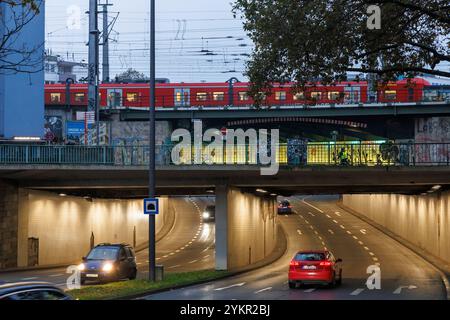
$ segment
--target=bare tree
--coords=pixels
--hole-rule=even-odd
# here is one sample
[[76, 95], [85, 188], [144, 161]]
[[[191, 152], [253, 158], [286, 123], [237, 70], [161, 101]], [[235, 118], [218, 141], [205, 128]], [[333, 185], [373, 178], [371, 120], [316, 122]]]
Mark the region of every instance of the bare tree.
[[35, 73], [41, 71], [43, 67], [42, 60], [43, 60], [44, 42], [36, 44], [25, 43], [21, 38], [22, 34], [27, 26], [40, 14], [40, 9], [45, 3], [41, 0], [0, 0], [0, 74], [28, 73]]

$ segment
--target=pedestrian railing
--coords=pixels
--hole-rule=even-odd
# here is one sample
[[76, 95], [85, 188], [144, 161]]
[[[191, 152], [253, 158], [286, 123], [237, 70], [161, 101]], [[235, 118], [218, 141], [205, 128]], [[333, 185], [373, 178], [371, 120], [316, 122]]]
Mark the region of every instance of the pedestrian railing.
[[[276, 154], [272, 155], [270, 146], [264, 148], [248, 145], [237, 145], [221, 148], [206, 145], [181, 148], [174, 145], [157, 145], [155, 156], [157, 165], [173, 166], [182, 165], [213, 165], [217, 166], [230, 165], [267, 165], [267, 158], [272, 159], [282, 166], [300, 167], [307, 166], [450, 166], [450, 143], [408, 143], [370, 142], [328, 143], [288, 143], [278, 144], [274, 149]], [[149, 152], [148, 146], [94, 146], [38, 145], [0, 145], [0, 165], [75, 165], [86, 166], [93, 165], [116, 166], [148, 166]], [[266, 161], [262, 161], [265, 154]]]

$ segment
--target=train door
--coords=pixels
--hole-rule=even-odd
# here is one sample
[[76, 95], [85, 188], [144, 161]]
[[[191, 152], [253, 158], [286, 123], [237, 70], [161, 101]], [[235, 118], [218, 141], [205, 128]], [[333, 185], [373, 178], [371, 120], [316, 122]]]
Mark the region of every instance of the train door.
[[355, 104], [360, 102], [360, 87], [345, 87], [344, 92], [344, 103], [347, 104]]
[[107, 92], [107, 102], [108, 108], [115, 108], [122, 107], [123, 105], [122, 100], [123, 94], [123, 90], [121, 89], [108, 89]]
[[189, 107], [190, 105], [190, 89], [188, 88], [176, 88], [174, 92], [174, 98], [175, 106], [178, 107]]

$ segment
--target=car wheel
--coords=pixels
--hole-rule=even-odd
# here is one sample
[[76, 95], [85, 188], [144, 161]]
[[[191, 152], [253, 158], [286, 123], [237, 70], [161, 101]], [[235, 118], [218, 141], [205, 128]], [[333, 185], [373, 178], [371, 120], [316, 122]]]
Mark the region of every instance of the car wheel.
[[135, 280], [137, 276], [137, 269], [134, 269], [129, 278], [129, 280]]
[[291, 289], [295, 289], [296, 287], [296, 283], [295, 282], [289, 281], [289, 288]]
[[86, 283], [86, 280], [82, 279], [81, 281], [80, 279], [80, 284], [83, 285]]
[[333, 278], [331, 282], [330, 281], [329, 285], [331, 288], [335, 287], [337, 282], [336, 279], [336, 274], [333, 274]]

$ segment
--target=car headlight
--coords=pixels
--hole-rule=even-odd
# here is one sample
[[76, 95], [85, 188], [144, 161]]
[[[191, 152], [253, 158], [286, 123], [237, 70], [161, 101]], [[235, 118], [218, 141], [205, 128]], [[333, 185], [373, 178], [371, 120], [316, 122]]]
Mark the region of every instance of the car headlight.
[[84, 263], [82, 263], [76, 267], [79, 269], [77, 270], [82, 271], [86, 269], [84, 268], [86, 268]]
[[203, 218], [206, 219], [210, 218], [210, 216], [209, 212], [204, 212], [203, 214]]
[[102, 270], [105, 272], [111, 272], [113, 269], [113, 264], [111, 263], [105, 263], [103, 266]]

